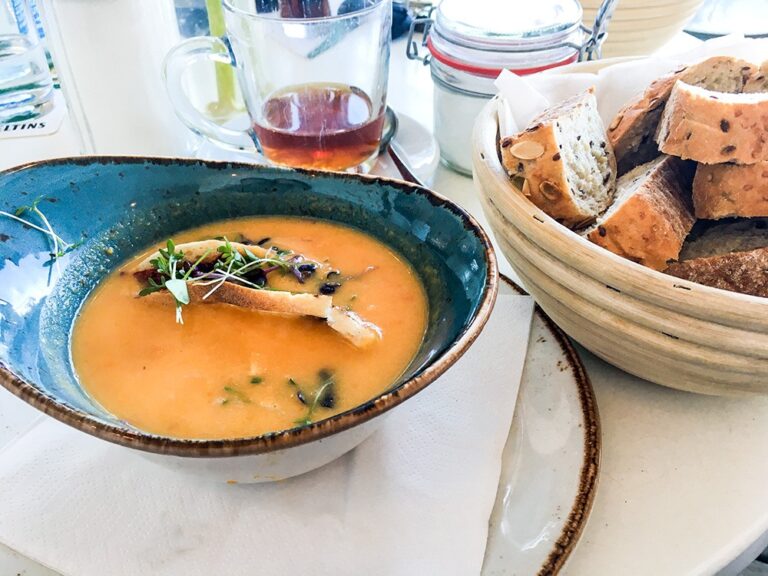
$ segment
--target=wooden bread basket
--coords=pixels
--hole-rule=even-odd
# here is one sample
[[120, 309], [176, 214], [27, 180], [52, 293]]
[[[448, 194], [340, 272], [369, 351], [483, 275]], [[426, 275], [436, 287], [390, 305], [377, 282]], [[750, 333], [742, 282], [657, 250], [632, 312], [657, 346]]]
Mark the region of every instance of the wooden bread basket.
[[502, 251], [539, 305], [567, 334], [604, 360], [630, 373], [659, 384], [679, 389], [714, 395], [768, 394], [768, 299], [728, 292], [672, 277], [627, 260], [597, 246], [553, 220], [529, 201], [513, 184], [503, 168], [498, 155], [497, 99], [492, 99], [477, 118], [473, 139], [474, 180], [487, 218]]

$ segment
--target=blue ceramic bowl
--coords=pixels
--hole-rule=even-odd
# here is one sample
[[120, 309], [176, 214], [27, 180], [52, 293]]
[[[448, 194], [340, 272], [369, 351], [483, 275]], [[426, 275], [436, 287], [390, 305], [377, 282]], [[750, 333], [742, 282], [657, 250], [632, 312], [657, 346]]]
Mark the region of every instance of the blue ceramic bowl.
[[[68, 240], [86, 238], [81, 246], [60, 260], [60, 270], [49, 264], [49, 245], [45, 235], [5, 217], [0, 217], [0, 383], [18, 396], [53, 417], [106, 440], [151, 452], [181, 456], [214, 457], [268, 453], [324, 438], [374, 418], [426, 387], [461, 355], [479, 333], [492, 308], [498, 282], [494, 254], [486, 234], [470, 216], [448, 200], [422, 188], [397, 181], [341, 174], [275, 169], [236, 164], [153, 158], [85, 157], [35, 163], [0, 173], [0, 209], [9, 213], [43, 195], [40, 206], [60, 236]], [[384, 394], [352, 410], [301, 428], [244, 439], [202, 441], [160, 437], [137, 430], [103, 410], [80, 388], [70, 358], [70, 332], [81, 305], [98, 281], [130, 256], [185, 229], [228, 218], [272, 214], [308, 216], [341, 222], [364, 230], [402, 253], [414, 266], [426, 288], [431, 309], [425, 342], [402, 379]]]

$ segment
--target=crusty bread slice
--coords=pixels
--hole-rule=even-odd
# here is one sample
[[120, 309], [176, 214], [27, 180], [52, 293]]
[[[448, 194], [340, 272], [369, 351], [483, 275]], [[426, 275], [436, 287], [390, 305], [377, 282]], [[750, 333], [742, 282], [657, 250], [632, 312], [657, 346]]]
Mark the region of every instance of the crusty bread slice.
[[696, 173], [693, 184], [693, 199], [696, 218], [717, 219], [735, 216], [746, 217], [768, 217], [768, 160], [754, 164], [745, 165], [731, 164], [699, 164]]
[[[229, 282], [225, 282], [213, 292], [213, 286], [189, 283], [187, 287], [191, 303], [224, 303], [248, 309], [287, 315], [301, 315], [327, 319], [331, 313], [332, 305], [332, 296], [263, 289], [255, 289]], [[166, 291], [159, 291], [146, 296], [150, 298], [169, 297], [170, 293]]]
[[619, 177], [638, 165], [648, 162], [659, 155], [658, 148], [654, 139], [663, 110], [676, 81], [680, 80], [688, 84], [722, 92], [735, 93], [741, 92], [748, 78], [755, 74], [756, 67], [747, 61], [723, 56], [717, 56], [680, 69], [651, 83], [645, 91], [627, 103], [616, 115], [609, 126], [608, 137], [614, 148], [617, 160]]
[[[181, 251], [184, 255], [185, 260], [194, 263], [200, 258], [206, 255], [201, 262], [206, 263], [216, 260], [220, 255], [218, 248], [227, 244], [224, 241], [212, 239], [210, 240], [199, 241], [180, 244], [176, 246], [176, 250]], [[236, 242], [229, 242], [232, 247], [242, 254], [244, 254], [248, 251], [260, 258], [266, 257], [268, 250], [258, 245], [248, 245]], [[135, 272], [141, 272], [153, 269], [151, 262], [159, 257], [159, 250], [149, 255], [136, 266]]]
[[741, 252], [768, 247], [768, 219], [758, 218], [751, 218], [747, 219], [732, 219], [715, 222], [698, 221], [686, 241], [680, 254], [680, 261], [722, 255], [734, 252]]
[[730, 162], [742, 164], [752, 164], [768, 160], [768, 93], [730, 94], [708, 90], [677, 81], [674, 86], [660, 122], [656, 139], [662, 152], [707, 164]]
[[768, 61], [764, 61], [760, 66], [749, 78], [746, 83], [743, 91], [747, 93], [768, 92]]
[[664, 156], [636, 168], [618, 179], [616, 201], [593, 228], [586, 233], [589, 240], [621, 256], [657, 270], [662, 270], [668, 266], [669, 262], [677, 259], [684, 240], [694, 224], [690, 195], [690, 186], [694, 165], [669, 156]]
[[[310, 316], [325, 319], [330, 328], [339, 333], [357, 347], [364, 348], [379, 340], [381, 336], [381, 332], [377, 325], [365, 321], [356, 314], [333, 305], [332, 296], [264, 289], [254, 289], [231, 282], [223, 282], [214, 291], [212, 285], [205, 285], [190, 283], [186, 286], [192, 303], [224, 303], [248, 309], [287, 315]], [[211, 262], [219, 256], [218, 247], [225, 245], [225, 241], [213, 240], [206, 240], [177, 245], [176, 249], [183, 252], [185, 261], [195, 262], [202, 258], [201, 262]], [[269, 250], [257, 245], [247, 245], [230, 241], [231, 246], [242, 254], [248, 251], [260, 258], [269, 256]], [[139, 263], [134, 272], [143, 272], [153, 269], [151, 261], [158, 257], [159, 253], [155, 252]], [[155, 298], [171, 296], [165, 291], [158, 291], [147, 296]]]
[[[225, 282], [212, 293], [211, 286], [189, 284], [187, 288], [191, 303], [224, 303], [248, 309], [287, 315], [310, 316], [325, 319], [329, 327], [337, 332], [358, 348], [365, 348], [381, 339], [381, 330], [375, 324], [365, 321], [353, 312], [332, 305], [332, 297], [327, 295], [319, 295], [304, 293], [293, 293], [285, 291], [257, 290], [229, 282]], [[149, 294], [146, 298], [169, 298], [170, 294], [166, 290]]]
[[572, 228], [579, 228], [589, 224], [608, 207], [612, 200], [615, 187], [616, 171], [615, 159], [611, 145], [607, 140], [602, 122], [598, 113], [593, 88], [552, 107], [536, 118], [525, 131], [501, 141], [502, 162], [511, 177], [522, 179], [522, 190], [533, 203], [553, 218]]
[[732, 253], [689, 260], [672, 264], [665, 272], [671, 275], [705, 285], [730, 291], [764, 297], [768, 297], [768, 248], [759, 248], [754, 250]]

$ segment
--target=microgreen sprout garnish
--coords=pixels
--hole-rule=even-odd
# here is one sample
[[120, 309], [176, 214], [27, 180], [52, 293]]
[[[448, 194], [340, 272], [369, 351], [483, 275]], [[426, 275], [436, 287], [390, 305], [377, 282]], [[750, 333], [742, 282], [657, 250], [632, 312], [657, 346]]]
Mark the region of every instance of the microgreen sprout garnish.
[[257, 385], [262, 383], [263, 382], [263, 378], [259, 376], [252, 376], [250, 379], [250, 383], [254, 385]]
[[211, 251], [206, 251], [195, 263], [185, 270], [186, 263], [182, 251], [177, 250], [173, 240], [168, 239], [165, 249], [159, 249], [157, 258], [150, 260], [158, 279], [151, 276], [148, 279], [148, 285], [139, 292], [140, 297], [165, 289], [173, 296], [175, 302], [176, 318], [176, 323], [183, 324], [182, 306], [189, 304], [190, 300], [187, 284], [195, 271]]
[[[325, 369], [321, 369], [318, 373], [318, 383], [314, 392], [311, 396], [311, 400], [307, 401], [306, 396], [293, 379], [289, 379], [289, 384], [297, 389], [297, 397], [303, 404], [307, 405], [307, 413], [301, 418], [295, 420], [295, 424], [300, 425], [306, 425], [311, 424], [314, 420], [314, 414], [320, 408], [331, 409], [335, 407], [336, 401], [336, 380], [332, 371]], [[298, 397], [301, 392], [301, 398]]]
[[298, 254], [272, 247], [266, 250], [266, 254], [258, 256], [251, 250], [241, 244], [234, 246], [225, 236], [217, 238], [224, 244], [217, 247], [215, 257], [210, 259], [212, 250], [206, 251], [192, 266], [185, 260], [183, 251], [179, 250], [170, 238], [165, 248], [158, 251], [158, 257], [151, 260], [152, 272], [146, 279], [146, 286], [139, 292], [139, 296], [144, 296], [164, 289], [171, 293], [176, 304], [176, 322], [183, 324], [182, 307], [190, 302], [189, 285], [211, 287], [201, 298], [205, 300], [222, 287], [225, 282], [230, 282], [254, 289], [262, 289], [266, 287], [267, 275], [277, 270], [294, 275], [300, 283], [313, 274], [319, 265]]
[[[74, 243], [69, 243], [56, 233], [47, 217], [39, 207], [40, 202], [45, 198], [40, 196], [28, 206], [21, 206], [13, 214], [5, 211], [0, 211], [0, 215], [9, 218], [44, 234], [48, 237], [51, 245], [50, 258], [50, 262], [55, 262], [58, 268], [58, 260], [73, 250], [79, 247], [83, 243], [84, 238]], [[42, 224], [38, 225], [26, 218], [22, 218], [26, 213], [37, 218]]]

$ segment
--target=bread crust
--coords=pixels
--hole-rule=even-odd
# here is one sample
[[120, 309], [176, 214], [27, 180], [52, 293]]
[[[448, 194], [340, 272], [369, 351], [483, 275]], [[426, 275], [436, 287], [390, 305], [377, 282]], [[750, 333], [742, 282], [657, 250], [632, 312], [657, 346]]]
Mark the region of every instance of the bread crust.
[[749, 62], [729, 57], [716, 56], [693, 65], [681, 68], [652, 82], [645, 91], [637, 96], [620, 109], [609, 126], [608, 137], [615, 150], [620, 176], [637, 166], [658, 157], [658, 148], [654, 139], [664, 107], [676, 81], [681, 80], [692, 85], [707, 84], [710, 74], [719, 69], [731, 70], [730, 74], [737, 79], [732, 87], [737, 93], [748, 79], [755, 75], [756, 67]]
[[683, 246], [679, 260], [681, 261], [721, 255], [734, 252], [743, 252], [768, 247], [768, 218], [737, 218], [717, 221], [700, 220], [694, 227]]
[[[573, 228], [583, 227], [594, 221], [597, 215], [579, 206], [569, 185], [560, 146], [568, 143], [559, 143], [556, 133], [556, 125], [558, 118], [569, 113], [575, 108], [581, 106], [590, 106], [597, 113], [594, 89], [590, 88], [588, 91], [568, 99], [538, 116], [526, 130], [514, 136], [503, 139], [500, 146], [503, 165], [511, 177], [523, 178], [522, 191], [535, 205], [564, 225]], [[613, 179], [615, 179], [616, 167], [613, 151], [606, 139], [604, 149], [608, 159]], [[605, 185], [609, 187], [615, 183], [609, 180]]]
[[690, 198], [690, 184], [694, 167], [689, 163], [668, 156], [661, 160], [627, 199], [621, 199], [622, 187], [634, 180], [633, 173], [628, 174], [618, 180], [618, 206], [608, 212], [586, 236], [596, 244], [621, 256], [657, 270], [662, 270], [678, 257], [684, 241], [695, 221]]
[[696, 218], [705, 219], [718, 219], [735, 216], [742, 217], [768, 217], [768, 162], [763, 162], [748, 165], [728, 164], [713, 165], [699, 164], [693, 183], [693, 200]]
[[634, 167], [652, 160], [658, 155], [658, 148], [654, 140], [656, 129], [658, 125], [666, 102], [674, 84], [685, 68], [669, 75], [658, 79], [652, 82], [644, 92], [626, 104], [614, 117], [608, 129], [607, 134], [616, 154], [619, 177]]
[[673, 264], [664, 271], [670, 275], [720, 289], [763, 297], [768, 297], [768, 248], [758, 248], [758, 249], [690, 260]]
[[768, 61], [764, 61], [760, 66], [750, 77], [746, 83], [744, 88], [744, 92], [749, 93], [768, 92]]
[[663, 113], [657, 136], [657, 141], [662, 152], [707, 164], [716, 164], [725, 162], [752, 164], [768, 160], [768, 94], [726, 94], [688, 85], [678, 80], [675, 84]]

